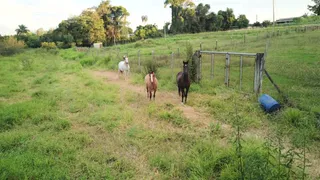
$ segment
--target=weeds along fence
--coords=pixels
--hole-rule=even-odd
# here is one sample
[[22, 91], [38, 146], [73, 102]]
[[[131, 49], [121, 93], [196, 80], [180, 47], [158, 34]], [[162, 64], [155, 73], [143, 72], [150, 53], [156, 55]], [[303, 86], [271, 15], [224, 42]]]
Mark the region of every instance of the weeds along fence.
[[[225, 42], [228, 41], [228, 45], [234, 47], [240, 44], [253, 42], [279, 37], [284, 35], [295, 34], [302, 34], [308, 32], [316, 31], [320, 31], [320, 24], [315, 24], [317, 25], [294, 26], [277, 26], [274, 28], [271, 27], [267, 28], [261, 28], [246, 30], [247, 29], [227, 31], [229, 32], [228, 33], [227, 39], [224, 39]], [[219, 40], [215, 40], [215, 45], [211, 47], [215, 50], [219, 50], [220, 45], [226, 45], [224, 44], [220, 44]]]

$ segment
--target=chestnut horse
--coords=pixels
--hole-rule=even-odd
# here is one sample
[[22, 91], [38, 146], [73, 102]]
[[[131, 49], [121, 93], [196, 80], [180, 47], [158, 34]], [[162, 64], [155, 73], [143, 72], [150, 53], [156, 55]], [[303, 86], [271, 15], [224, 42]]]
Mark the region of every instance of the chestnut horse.
[[182, 104], [185, 97], [185, 104], [187, 101], [187, 97], [190, 86], [190, 80], [188, 72], [188, 62], [184, 62], [183, 60], [183, 71], [178, 73], [176, 77], [176, 78], [178, 89], [179, 97], [180, 95], [180, 91], [182, 94]]
[[150, 98], [151, 101], [152, 94], [152, 90], [153, 92], [153, 98], [155, 101], [155, 95], [157, 90], [158, 82], [156, 77], [154, 73], [155, 72], [151, 72], [149, 73], [145, 76], [145, 80], [147, 92], [147, 98]]

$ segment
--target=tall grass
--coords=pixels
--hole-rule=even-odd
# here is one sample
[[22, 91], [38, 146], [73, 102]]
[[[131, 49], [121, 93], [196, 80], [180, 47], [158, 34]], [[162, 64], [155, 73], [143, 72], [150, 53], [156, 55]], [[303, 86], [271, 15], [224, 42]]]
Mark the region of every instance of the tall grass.
[[[252, 63], [251, 59], [244, 59], [245, 83], [243, 92], [238, 90], [238, 60], [232, 56], [231, 88], [226, 88], [223, 84], [224, 57], [215, 57], [216, 67], [214, 73], [214, 80], [210, 80], [210, 57], [203, 57], [203, 78], [200, 84], [191, 84], [190, 105], [199, 113], [189, 118], [188, 108], [177, 104], [165, 102], [165, 98], [151, 103], [144, 101], [143, 94], [126, 89], [92, 75], [92, 70], [115, 70], [122, 55], [128, 53], [130, 65], [134, 71], [132, 80], [137, 84], [143, 84], [138, 65], [138, 48], [140, 48], [141, 64], [148, 67], [147, 61], [156, 63], [160, 92], [176, 90], [173, 75], [180, 71], [182, 63], [189, 51], [181, 51], [181, 56], [174, 55], [174, 61], [171, 65], [171, 52], [177, 51], [177, 47], [185, 46], [186, 41], [190, 40], [193, 50], [198, 49], [199, 42], [203, 42], [204, 49], [214, 49], [215, 38], [219, 40], [219, 51], [263, 52], [265, 47], [264, 36], [265, 30], [253, 30], [247, 32], [247, 43], [243, 43], [243, 32], [225, 32], [178, 35], [164, 39], [149, 40], [121, 46], [83, 52], [79, 52], [74, 49], [60, 50], [53, 52], [42, 50], [29, 50], [21, 54], [0, 58], [0, 179], [122, 179], [278, 179], [296, 179], [317, 178], [318, 175], [309, 170], [318, 167], [308, 167], [308, 155], [314, 153], [319, 143], [319, 133], [316, 114], [319, 103], [317, 101], [317, 54], [314, 45], [318, 37], [316, 32], [296, 32], [282, 33], [278, 36], [273, 36], [268, 54], [266, 67], [279, 85], [297, 105], [271, 115], [265, 114], [260, 108], [255, 95], [251, 94]], [[263, 91], [277, 98], [276, 94], [271, 85], [264, 81]], [[279, 128], [281, 133], [275, 135], [276, 129], [267, 136], [267, 140], [263, 140], [266, 126], [270, 129]], [[207, 119], [194, 119], [204, 112]], [[285, 68], [280, 65], [291, 67], [302, 67], [306, 69]], [[228, 130], [227, 124], [236, 125]], [[236, 113], [234, 103], [237, 99]], [[302, 150], [297, 151], [296, 146]], [[154, 58], [151, 51], [155, 52]]]

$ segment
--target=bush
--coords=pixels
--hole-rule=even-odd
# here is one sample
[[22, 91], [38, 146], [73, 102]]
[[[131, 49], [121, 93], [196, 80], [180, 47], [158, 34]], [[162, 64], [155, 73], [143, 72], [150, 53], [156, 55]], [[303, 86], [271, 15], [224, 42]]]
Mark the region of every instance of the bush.
[[147, 60], [145, 63], [144, 68], [143, 75], [142, 73], [143, 77], [147, 74], [151, 72], [154, 72], [156, 75], [158, 79], [158, 75], [157, 74], [159, 66], [158, 65], [155, 61], [151, 60]]
[[40, 39], [37, 35], [33, 34], [29, 35], [28, 35], [25, 41], [27, 46], [30, 48], [37, 48], [41, 47], [41, 43]]
[[284, 115], [285, 120], [291, 124], [297, 127], [301, 125], [302, 118], [303, 116], [302, 117], [302, 112], [298, 109], [293, 108], [289, 108], [285, 110]]
[[95, 64], [96, 62], [96, 60], [92, 57], [88, 57], [81, 59], [80, 63], [83, 67], [87, 66], [91, 66]]
[[53, 49], [57, 49], [57, 47], [55, 43], [53, 42], [42, 42], [41, 44], [41, 48], [48, 49], [46, 50]]
[[19, 41], [14, 37], [11, 36], [11, 37], [4, 39], [0, 41], [0, 55], [7, 56], [13, 55], [18, 53], [22, 52], [25, 46], [24, 42], [23, 41]]

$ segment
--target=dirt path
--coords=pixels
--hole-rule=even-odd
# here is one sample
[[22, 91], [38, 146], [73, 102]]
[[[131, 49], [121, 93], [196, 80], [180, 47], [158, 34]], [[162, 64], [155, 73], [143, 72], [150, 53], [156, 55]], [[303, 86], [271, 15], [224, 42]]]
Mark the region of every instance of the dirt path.
[[[181, 103], [181, 99], [178, 95], [177, 93], [157, 91], [156, 96], [156, 100], [157, 102], [162, 101], [159, 103], [170, 103], [176, 105], [177, 108], [182, 111], [184, 116], [192, 122], [195, 127], [204, 128], [208, 128], [212, 122], [217, 123], [219, 123], [215, 120], [211, 118], [209, 114], [202, 112], [200, 112], [194, 108], [190, 106]], [[148, 101], [145, 87], [143, 86], [131, 85], [129, 79], [126, 79], [126, 80], [122, 78], [118, 79], [118, 75], [117, 72], [107, 71], [93, 71], [93, 75], [98, 78], [102, 78], [106, 83], [110, 83], [118, 85], [122, 88], [126, 89], [130, 89], [132, 91], [140, 94]], [[220, 124], [223, 131], [230, 132], [232, 131], [232, 127], [230, 125], [219, 122]]]
[[[195, 108], [181, 103], [181, 99], [177, 93], [170, 92], [164, 91], [158, 91], [156, 94], [156, 103], [171, 103], [177, 108], [182, 111], [183, 115], [190, 121], [195, 128], [203, 129], [207, 129], [210, 127], [210, 123], [219, 123], [221, 128], [221, 139], [227, 138], [229, 136], [233, 133], [233, 129], [231, 125], [222, 122], [214, 119], [207, 113]], [[122, 78], [118, 79], [118, 75], [117, 72], [107, 71], [92, 71], [93, 76], [97, 78], [103, 79], [105, 83], [109, 83], [117, 85], [122, 89], [126, 89], [142, 95], [147, 100], [144, 102], [148, 103], [145, 86], [137, 85], [130, 84], [130, 79], [126, 79]], [[248, 137], [262, 139], [266, 137], [268, 131], [266, 127], [262, 127], [257, 129], [251, 129], [245, 132], [244, 132], [243, 136]], [[310, 160], [312, 165], [309, 169], [309, 173], [318, 176], [320, 175], [319, 169], [318, 169], [320, 162], [318, 155], [312, 153], [307, 155], [309, 160]], [[221, 141], [222, 144], [225, 141]]]

